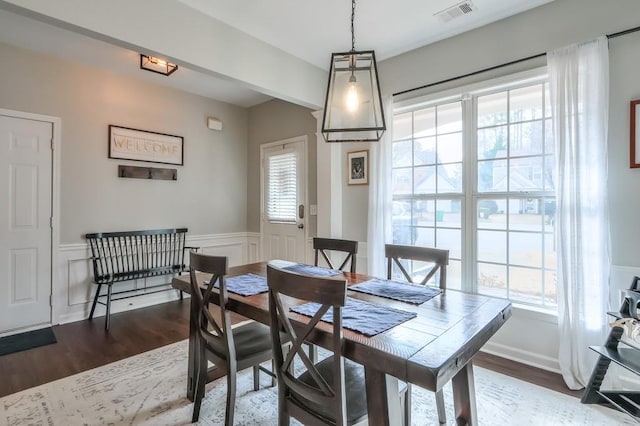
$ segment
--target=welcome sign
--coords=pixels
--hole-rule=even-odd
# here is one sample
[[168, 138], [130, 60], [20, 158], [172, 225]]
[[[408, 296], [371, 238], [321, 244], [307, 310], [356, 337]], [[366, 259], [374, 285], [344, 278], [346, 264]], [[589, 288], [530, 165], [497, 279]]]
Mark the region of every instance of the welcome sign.
[[112, 125], [109, 125], [109, 158], [141, 161], [179, 165], [183, 165], [183, 148], [184, 138], [179, 136], [140, 130]]

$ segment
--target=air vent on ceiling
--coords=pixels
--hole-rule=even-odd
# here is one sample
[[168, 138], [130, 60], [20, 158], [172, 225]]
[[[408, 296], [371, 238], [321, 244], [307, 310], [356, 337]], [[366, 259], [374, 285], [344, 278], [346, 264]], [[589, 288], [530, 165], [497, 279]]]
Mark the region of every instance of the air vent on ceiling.
[[476, 8], [471, 1], [464, 1], [445, 9], [433, 15], [438, 18], [440, 21], [444, 23], [451, 21], [451, 20], [470, 13], [477, 9]]

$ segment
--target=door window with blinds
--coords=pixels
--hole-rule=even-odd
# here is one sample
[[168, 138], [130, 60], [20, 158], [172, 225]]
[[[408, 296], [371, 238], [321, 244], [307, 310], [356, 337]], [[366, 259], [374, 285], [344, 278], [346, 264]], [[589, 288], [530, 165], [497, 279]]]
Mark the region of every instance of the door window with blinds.
[[298, 181], [297, 176], [298, 172], [297, 167], [297, 152], [292, 150], [288, 151], [285, 150], [278, 154], [269, 155], [266, 159], [267, 177], [267, 188], [265, 200], [265, 210], [267, 218], [270, 222], [274, 222], [295, 223], [297, 219], [297, 195], [298, 191], [297, 184]]

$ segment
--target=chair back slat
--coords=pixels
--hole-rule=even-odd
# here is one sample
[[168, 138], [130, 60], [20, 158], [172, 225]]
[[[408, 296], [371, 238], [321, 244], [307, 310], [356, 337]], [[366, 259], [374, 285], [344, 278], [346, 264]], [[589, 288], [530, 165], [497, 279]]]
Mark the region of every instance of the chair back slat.
[[[323, 260], [330, 268], [344, 271], [349, 263], [349, 272], [356, 273], [356, 256], [358, 248], [358, 241], [315, 237], [313, 240], [313, 247], [315, 251], [315, 258], [314, 265], [319, 267], [319, 256], [322, 256]], [[344, 253], [345, 257], [338, 268], [335, 267], [330, 257], [328, 252], [337, 252]]]
[[414, 283], [412, 275], [407, 271], [403, 260], [418, 261], [432, 264], [419, 284], [425, 285], [439, 272], [438, 286], [442, 289], [446, 289], [447, 272], [447, 266], [449, 262], [449, 250], [445, 250], [425, 247], [387, 244], [385, 246], [385, 255], [387, 259], [387, 279], [391, 279], [393, 275], [393, 269], [394, 265], [398, 268], [406, 280], [411, 283]]
[[[304, 407], [303, 401], [309, 401], [314, 404], [329, 407], [336, 416], [336, 424], [346, 424], [346, 405], [344, 371], [344, 361], [341, 355], [343, 342], [342, 321], [342, 308], [346, 302], [347, 281], [343, 278], [312, 277], [298, 274], [268, 265], [267, 272], [272, 343], [280, 389], [284, 396], [280, 401], [301, 410], [307, 411], [309, 416], [314, 416], [312, 408]], [[327, 381], [309, 358], [303, 348], [304, 341], [317, 326], [321, 318], [331, 307], [333, 311], [333, 318], [331, 344], [328, 349], [333, 353], [332, 385]], [[295, 299], [305, 300], [318, 303], [320, 307], [306, 324], [300, 316], [292, 323], [289, 307], [298, 303]], [[292, 368], [295, 357], [299, 358], [303, 363], [312, 383], [306, 382], [295, 376]], [[291, 341], [292, 346], [286, 356], [283, 354], [281, 333]]]
[[[223, 360], [235, 360], [236, 356], [231, 325], [231, 320], [228, 308], [228, 294], [225, 281], [225, 276], [228, 272], [227, 265], [227, 257], [217, 256], [212, 256], [190, 252], [190, 266], [189, 264], [191, 296], [196, 301], [192, 305], [191, 317], [196, 318], [198, 333], [205, 339], [212, 344], [216, 356]], [[209, 310], [209, 302], [216, 283], [219, 283], [218, 291], [219, 299], [218, 305], [221, 318], [219, 324]], [[203, 288], [199, 285], [198, 272], [204, 273], [209, 277]]]

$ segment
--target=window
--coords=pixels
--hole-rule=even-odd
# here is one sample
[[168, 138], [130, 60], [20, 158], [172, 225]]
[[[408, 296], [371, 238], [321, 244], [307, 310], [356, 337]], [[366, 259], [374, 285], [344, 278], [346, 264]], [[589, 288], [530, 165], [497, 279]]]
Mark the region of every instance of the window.
[[[394, 116], [392, 159], [392, 190], [393, 196], [392, 223], [394, 243], [436, 247], [450, 250], [447, 287], [507, 298], [522, 304], [556, 309], [556, 258], [554, 242], [555, 190], [555, 169], [548, 87], [544, 76], [495, 86], [486, 85], [479, 90], [462, 93], [448, 99], [399, 107]], [[418, 265], [408, 265], [414, 274], [419, 275]]]
[[267, 179], [266, 210], [268, 220], [272, 222], [296, 222], [297, 218], [297, 159], [295, 150], [278, 154], [267, 156]]

